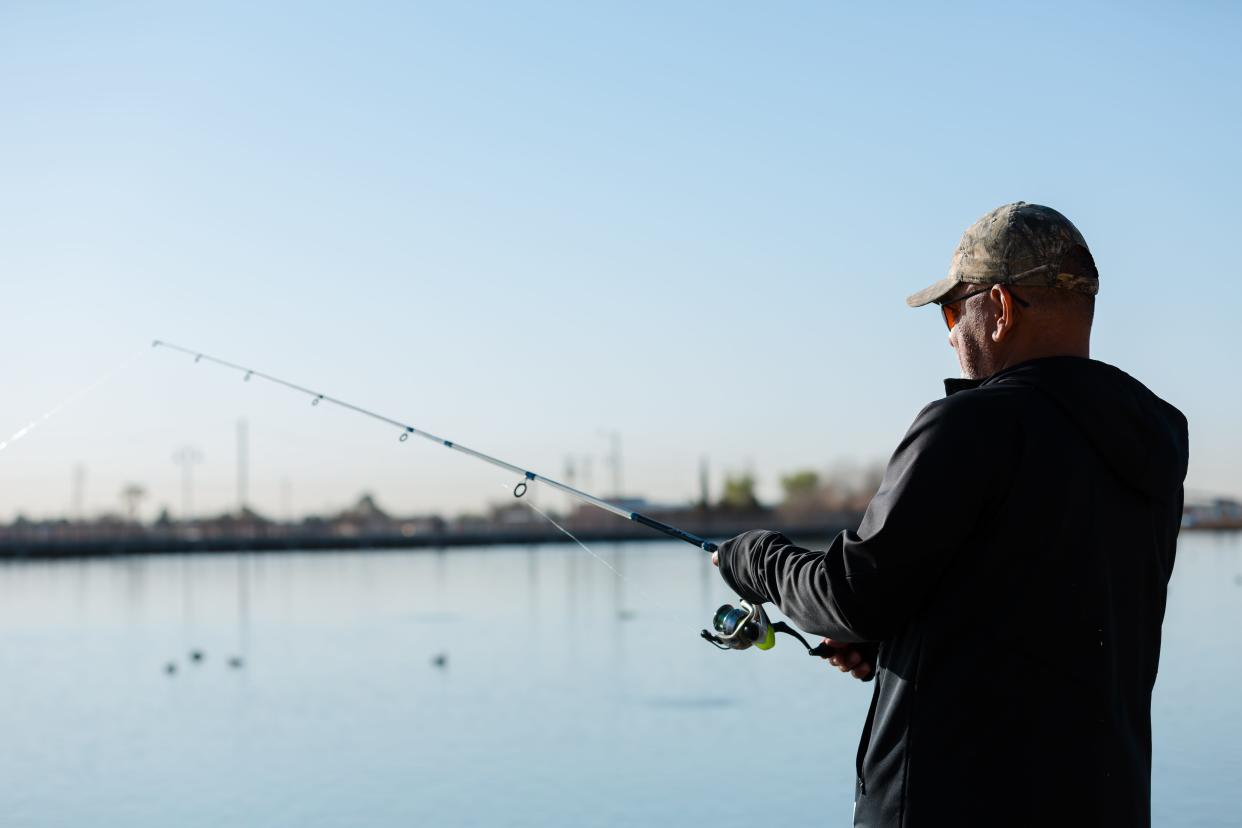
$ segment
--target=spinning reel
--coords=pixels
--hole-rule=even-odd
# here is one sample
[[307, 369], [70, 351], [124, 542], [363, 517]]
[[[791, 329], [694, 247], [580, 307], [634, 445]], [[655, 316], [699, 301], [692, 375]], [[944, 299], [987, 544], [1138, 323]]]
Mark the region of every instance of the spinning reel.
[[783, 621], [771, 622], [761, 604], [740, 600], [737, 608], [730, 604], [723, 605], [716, 612], [712, 622], [715, 634], [704, 629], [700, 636], [720, 650], [744, 650], [753, 646], [760, 650], [768, 650], [776, 646], [775, 633], [784, 633], [796, 638], [807, 650], [809, 654], [819, 656], [829, 655], [833, 650], [822, 643], [813, 649], [801, 634]]

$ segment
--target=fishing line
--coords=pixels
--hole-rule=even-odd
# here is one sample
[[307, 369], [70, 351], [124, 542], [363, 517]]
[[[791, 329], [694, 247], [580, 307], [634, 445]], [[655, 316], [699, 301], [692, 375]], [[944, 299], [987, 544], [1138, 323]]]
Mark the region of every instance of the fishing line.
[[[555, 520], [547, 513], [540, 509], [527, 499], [521, 499], [522, 503], [545, 519], [608, 569], [620, 580], [630, 583], [611, 563], [590, 548], [570, 531]], [[507, 489], [506, 484], [501, 486]]]
[[131, 356], [123, 360], [115, 366], [105, 372], [91, 383], [67, 396], [43, 414], [17, 431], [6, 440], [0, 441], [0, 452], [28, 436], [31, 432], [65, 408], [73, 404], [83, 397], [94, 391], [131, 363], [135, 357]]
[[[636, 587], [633, 581], [627, 578], [606, 559], [597, 553], [566, 528], [545, 512], [537, 507], [528, 499], [522, 499], [521, 502], [546, 520], [605, 567], [623, 583], [629, 586], [637, 596], [640, 602], [645, 604], [654, 605], [654, 601], [643, 590]], [[507, 484], [501, 484], [502, 488], [508, 489]]]

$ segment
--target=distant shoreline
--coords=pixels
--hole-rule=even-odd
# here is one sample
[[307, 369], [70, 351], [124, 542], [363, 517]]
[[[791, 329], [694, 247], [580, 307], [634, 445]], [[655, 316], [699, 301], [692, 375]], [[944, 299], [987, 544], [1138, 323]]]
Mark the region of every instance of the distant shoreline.
[[[573, 539], [552, 527], [547, 531], [523, 527], [513, 531], [499, 531], [427, 533], [409, 536], [393, 532], [347, 536], [307, 533], [262, 537], [231, 536], [217, 537], [192, 537], [161, 534], [141, 537], [28, 540], [23, 541], [7, 540], [0, 544], [0, 560], [47, 560], [171, 554], [204, 554], [246, 552], [300, 552], [413, 549], [447, 549], [474, 546], [501, 546], [573, 543]], [[847, 527], [838, 524], [802, 525], [787, 528], [775, 526], [770, 519], [765, 524], [715, 525], [702, 535], [714, 540], [724, 540], [751, 529], [774, 528], [803, 539], [832, 537]], [[574, 531], [574, 536], [585, 543], [612, 542], [669, 542], [669, 538], [641, 527], [623, 525], [615, 530], [586, 529]]]
[[[185, 529], [108, 536], [102, 535], [9, 538], [0, 539], [0, 561], [73, 559], [172, 554], [205, 554], [247, 552], [271, 553], [370, 550], [427, 549], [574, 543], [574, 539], [551, 526], [527, 526], [506, 529], [498, 528], [419, 533], [411, 535], [390, 531], [343, 534], [296, 530], [262, 534], [201, 534]], [[825, 539], [857, 526], [857, 522], [800, 522], [791, 525], [770, 513], [749, 515], [732, 521], [713, 520], [707, 525], [689, 525], [687, 530], [714, 541], [724, 540], [749, 530], [766, 528], [780, 530], [796, 540]], [[669, 538], [638, 525], [622, 523], [612, 528], [570, 528], [575, 537], [585, 543], [614, 542], [668, 542]], [[1182, 532], [1209, 533], [1242, 532], [1242, 523], [1201, 523], [1182, 527]]]

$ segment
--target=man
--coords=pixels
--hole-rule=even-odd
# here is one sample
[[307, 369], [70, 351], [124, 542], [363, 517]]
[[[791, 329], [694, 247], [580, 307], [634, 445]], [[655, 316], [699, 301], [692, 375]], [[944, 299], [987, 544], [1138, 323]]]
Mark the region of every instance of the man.
[[838, 646], [833, 662], [864, 679], [876, 674], [873, 698], [858, 751], [855, 826], [1141, 826], [1150, 825], [1150, 700], [1157, 669], [1162, 621], [1181, 513], [1188, 444], [1185, 417], [1124, 372], [1088, 357], [1098, 273], [1084, 238], [1064, 216], [1046, 207], [1018, 202], [992, 210], [964, 233], [947, 277], [907, 299], [909, 306], [939, 304], [964, 378], [946, 381], [947, 396], [922, 410], [894, 454], [857, 532], [843, 532], [822, 552], [799, 548], [779, 533], [754, 530], [723, 544], [717, 557], [723, 578], [746, 600], [772, 602], [798, 626]]

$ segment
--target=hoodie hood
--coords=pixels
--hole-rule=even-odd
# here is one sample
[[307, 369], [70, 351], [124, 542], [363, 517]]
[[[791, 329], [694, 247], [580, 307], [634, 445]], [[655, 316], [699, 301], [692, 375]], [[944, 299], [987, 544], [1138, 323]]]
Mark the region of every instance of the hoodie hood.
[[1049, 397], [1086, 436], [1108, 465], [1125, 483], [1155, 497], [1165, 497], [1180, 489], [1186, 476], [1188, 461], [1188, 435], [1186, 418], [1178, 409], [1158, 397], [1140, 382], [1114, 366], [1094, 360], [1075, 357], [1051, 357], [1029, 361], [1001, 371], [984, 381], [981, 385], [1018, 385], [1034, 388]]

